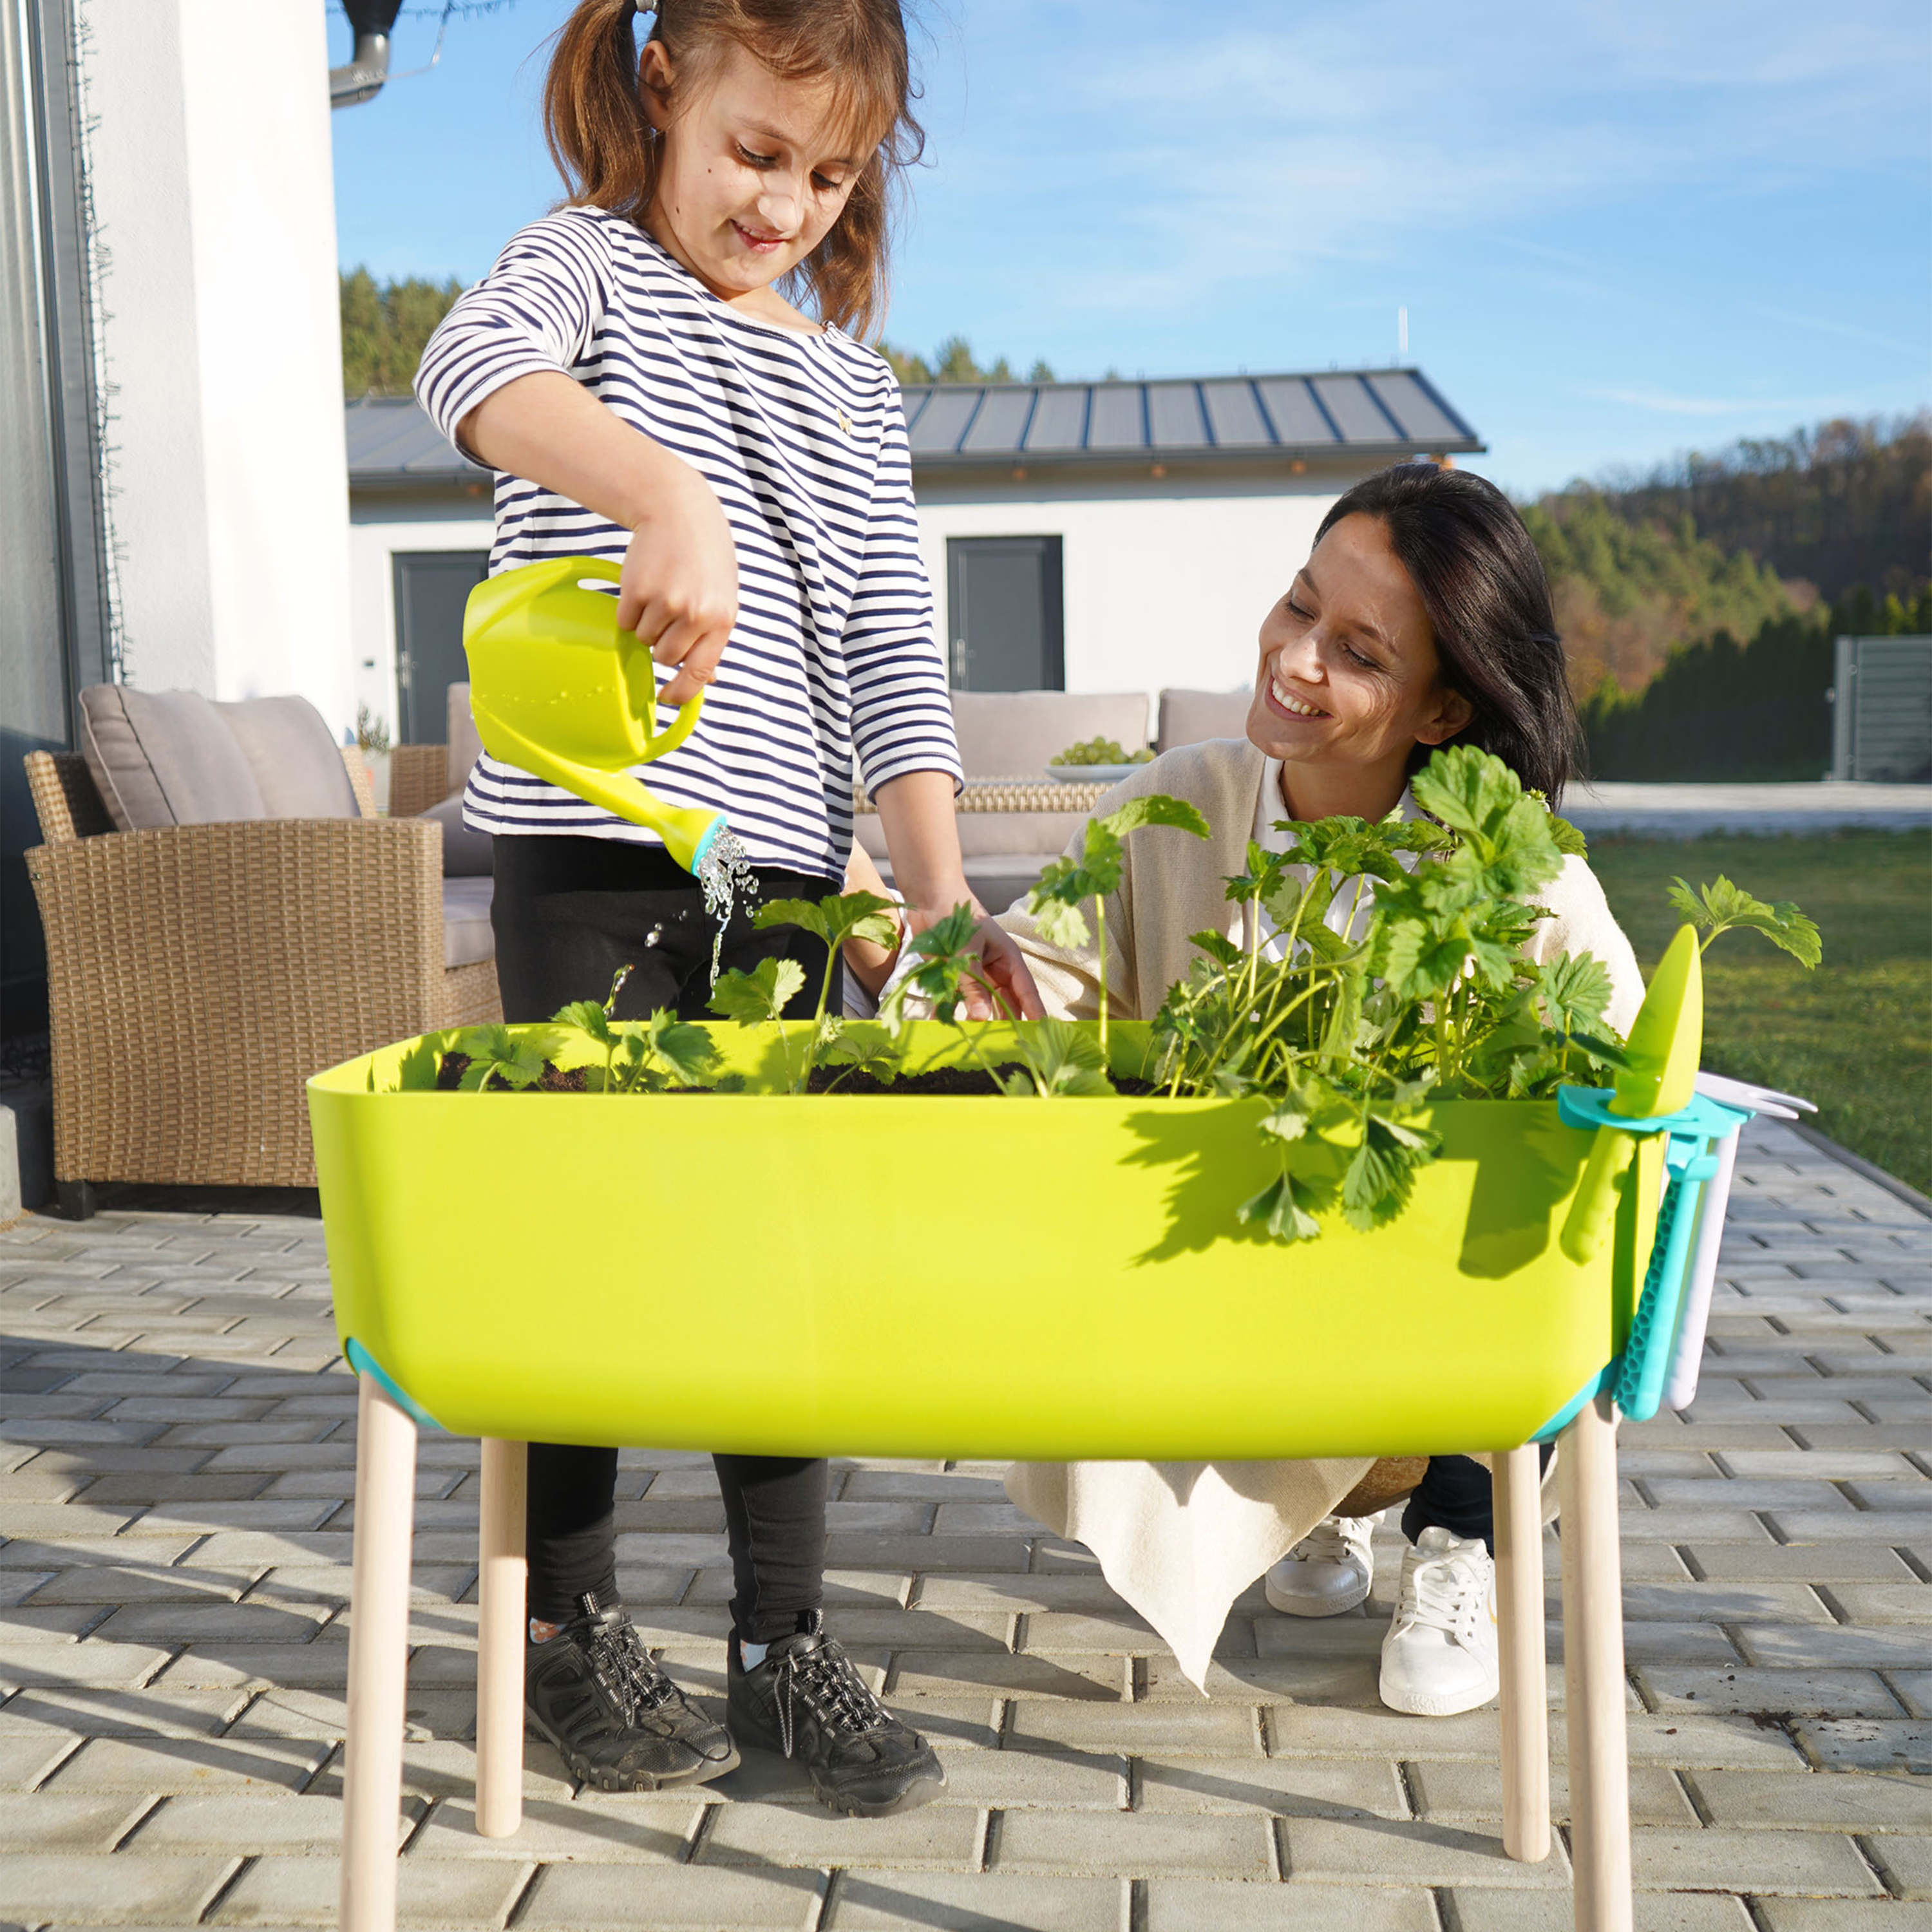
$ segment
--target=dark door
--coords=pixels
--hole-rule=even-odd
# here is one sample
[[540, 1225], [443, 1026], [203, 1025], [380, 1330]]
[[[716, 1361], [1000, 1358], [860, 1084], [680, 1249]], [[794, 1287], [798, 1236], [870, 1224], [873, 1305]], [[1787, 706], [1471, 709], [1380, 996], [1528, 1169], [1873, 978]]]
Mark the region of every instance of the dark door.
[[1061, 538], [1057, 536], [948, 539], [949, 666], [953, 688], [986, 692], [1064, 688]]
[[395, 553], [392, 557], [398, 650], [398, 742], [433, 744], [447, 741], [447, 689], [452, 683], [466, 681], [469, 674], [463, 646], [464, 610], [470, 590], [488, 574], [488, 552]]

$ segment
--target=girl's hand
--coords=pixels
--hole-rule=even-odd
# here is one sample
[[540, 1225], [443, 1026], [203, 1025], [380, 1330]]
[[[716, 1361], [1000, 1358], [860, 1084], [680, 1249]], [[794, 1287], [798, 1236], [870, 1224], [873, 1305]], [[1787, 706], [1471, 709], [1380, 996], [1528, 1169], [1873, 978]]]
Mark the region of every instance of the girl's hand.
[[616, 622], [649, 644], [656, 663], [678, 668], [659, 692], [660, 701], [672, 706], [686, 703], [712, 682], [738, 615], [738, 580], [735, 544], [722, 505], [705, 478], [694, 469], [679, 463], [682, 476], [664, 475], [640, 507], [622, 568]]
[[[985, 914], [965, 882], [954, 808], [952, 780], [940, 770], [919, 770], [892, 779], [880, 788], [874, 800], [893, 862], [894, 876], [905, 898], [910, 931], [915, 934], [944, 918], [960, 904], [970, 903], [982, 918], [971, 948], [980, 957], [986, 976], [1014, 1012], [1027, 1019], [1044, 1017], [1044, 1006], [1020, 950], [1008, 934]], [[968, 986], [966, 1002], [969, 1018], [1003, 1018], [983, 988]]]
[[458, 424], [458, 442], [486, 464], [540, 484], [632, 532], [621, 575], [616, 622], [650, 643], [656, 662], [678, 668], [661, 694], [668, 705], [681, 705], [711, 681], [738, 614], [738, 580], [735, 546], [722, 506], [706, 480], [688, 464], [622, 421], [567, 374], [549, 370], [521, 376], [490, 394]]

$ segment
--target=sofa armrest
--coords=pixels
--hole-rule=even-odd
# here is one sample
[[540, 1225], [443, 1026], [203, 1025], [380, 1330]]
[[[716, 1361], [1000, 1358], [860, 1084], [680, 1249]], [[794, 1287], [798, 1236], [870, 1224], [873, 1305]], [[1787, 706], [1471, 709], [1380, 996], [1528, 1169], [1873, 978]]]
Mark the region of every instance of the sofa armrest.
[[119, 833], [32, 848], [25, 855], [46, 933], [55, 1091], [56, 1175], [62, 1178], [312, 1186], [304, 1080], [330, 1064], [440, 1024], [444, 980], [440, 827], [431, 821], [344, 820], [253, 820]]

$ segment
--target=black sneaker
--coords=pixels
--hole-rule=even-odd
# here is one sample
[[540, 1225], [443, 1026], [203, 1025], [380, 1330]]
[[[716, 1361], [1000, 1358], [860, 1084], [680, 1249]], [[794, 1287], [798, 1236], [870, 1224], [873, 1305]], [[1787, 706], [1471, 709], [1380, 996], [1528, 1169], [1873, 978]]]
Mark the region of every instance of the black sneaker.
[[945, 1774], [935, 1753], [922, 1737], [890, 1714], [872, 1693], [839, 1643], [824, 1634], [822, 1613], [814, 1610], [800, 1620], [806, 1626], [796, 1634], [772, 1642], [763, 1660], [749, 1671], [742, 1668], [735, 1636], [729, 1648], [727, 1720], [736, 1743], [784, 1754], [804, 1768], [821, 1801], [836, 1810], [859, 1816], [882, 1816], [915, 1808], [937, 1797], [946, 1785]]
[[740, 1761], [727, 1730], [694, 1706], [652, 1659], [623, 1609], [600, 1609], [594, 1594], [579, 1598], [579, 1612], [552, 1639], [528, 1646], [525, 1670], [527, 1723], [557, 1748], [573, 1777], [604, 1790], [650, 1791], [707, 1781], [734, 1769]]

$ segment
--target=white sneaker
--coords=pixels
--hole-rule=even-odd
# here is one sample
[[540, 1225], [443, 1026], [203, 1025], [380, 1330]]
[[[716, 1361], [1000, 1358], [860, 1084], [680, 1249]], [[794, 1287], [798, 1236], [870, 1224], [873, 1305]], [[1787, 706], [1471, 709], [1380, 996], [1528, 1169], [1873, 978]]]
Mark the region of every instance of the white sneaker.
[[1264, 1586], [1268, 1602], [1279, 1612], [1310, 1618], [1326, 1617], [1346, 1612], [1363, 1604], [1370, 1594], [1372, 1579], [1372, 1532], [1382, 1518], [1379, 1513], [1361, 1519], [1330, 1516], [1322, 1521], [1266, 1574]]
[[1459, 1539], [1444, 1528], [1432, 1526], [1404, 1556], [1397, 1608], [1382, 1647], [1379, 1686], [1382, 1701], [1393, 1709], [1412, 1714], [1448, 1715], [1475, 1708], [1498, 1694], [1499, 1676], [1493, 1563], [1481, 1539]]

